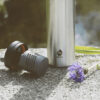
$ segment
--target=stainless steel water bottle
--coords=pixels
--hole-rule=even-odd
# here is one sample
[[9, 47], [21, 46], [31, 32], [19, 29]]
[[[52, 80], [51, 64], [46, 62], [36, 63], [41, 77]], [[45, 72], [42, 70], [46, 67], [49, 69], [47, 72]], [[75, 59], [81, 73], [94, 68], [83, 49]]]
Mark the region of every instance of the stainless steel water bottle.
[[70, 65], [74, 62], [75, 55], [74, 52], [75, 54], [74, 47], [75, 42], [74, 39], [74, 0], [49, 0], [48, 4], [47, 2], [49, 9], [47, 11], [48, 19], [47, 17], [48, 23], [48, 49], [47, 53], [48, 51], [49, 64], [52, 65], [56, 66], [57, 67], [66, 67]]

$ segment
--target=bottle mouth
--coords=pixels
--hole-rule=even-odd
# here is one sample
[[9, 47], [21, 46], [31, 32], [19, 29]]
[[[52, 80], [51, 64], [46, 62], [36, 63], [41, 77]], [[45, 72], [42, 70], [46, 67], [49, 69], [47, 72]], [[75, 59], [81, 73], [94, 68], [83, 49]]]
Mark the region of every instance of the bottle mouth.
[[26, 49], [24, 45], [22, 44], [21, 46], [22, 52], [23, 54], [26, 50]]

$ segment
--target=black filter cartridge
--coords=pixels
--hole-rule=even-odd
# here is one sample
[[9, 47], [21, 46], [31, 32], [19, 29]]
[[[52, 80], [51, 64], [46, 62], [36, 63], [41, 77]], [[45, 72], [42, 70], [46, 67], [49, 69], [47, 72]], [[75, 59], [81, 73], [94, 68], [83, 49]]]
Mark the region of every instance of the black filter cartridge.
[[39, 54], [34, 54], [29, 52], [31, 51], [28, 51], [28, 47], [23, 43], [19, 41], [15, 41], [11, 43], [7, 49], [5, 53], [4, 61], [6, 68], [7, 66], [10, 70], [14, 71], [21, 70], [26, 70], [28, 71], [37, 77], [43, 76], [45, 73], [48, 67], [48, 59], [45, 57]]
[[23, 54], [22, 53], [19, 61], [19, 64], [18, 64], [21, 68], [26, 70], [30, 72], [36, 76], [39, 77], [44, 75], [48, 67], [48, 59], [45, 57], [41, 55], [36, 53], [37, 54], [32, 55], [29, 51], [25, 51]]

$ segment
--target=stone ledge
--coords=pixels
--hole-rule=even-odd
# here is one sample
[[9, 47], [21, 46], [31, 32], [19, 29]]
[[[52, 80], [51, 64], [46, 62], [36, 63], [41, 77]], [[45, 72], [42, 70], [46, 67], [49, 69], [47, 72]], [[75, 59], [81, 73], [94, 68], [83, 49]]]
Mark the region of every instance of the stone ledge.
[[[37, 79], [35, 79], [29, 76], [29, 74], [20, 74], [20, 72], [9, 72], [5, 66], [4, 65], [3, 61], [5, 50], [6, 49], [1, 49], [0, 52], [0, 100], [38, 100], [75, 100], [73, 99], [80, 100], [100, 100], [100, 94], [99, 96], [100, 90], [100, 71], [97, 71], [85, 80], [84, 82], [80, 83], [75, 83], [71, 81], [68, 81], [66, 77], [67, 77], [67, 72], [66, 68], [49, 68], [45, 76]], [[87, 55], [89, 56], [84, 55], [76, 54], [76, 61], [78, 61], [82, 66], [86, 67], [90, 67], [94, 64], [99, 63], [100, 56], [98, 55]], [[32, 52], [31, 53], [37, 52], [35, 53], [39, 53], [45, 56], [47, 56], [47, 50], [45, 49], [28, 49]]]

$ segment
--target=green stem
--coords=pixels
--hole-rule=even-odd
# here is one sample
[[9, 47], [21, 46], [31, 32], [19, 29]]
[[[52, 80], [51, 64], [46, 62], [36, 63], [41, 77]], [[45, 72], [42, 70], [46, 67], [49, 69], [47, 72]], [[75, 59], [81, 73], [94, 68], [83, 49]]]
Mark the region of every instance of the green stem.
[[100, 54], [100, 48], [94, 47], [82, 46], [75, 46], [75, 52], [79, 53], [88, 54]]

